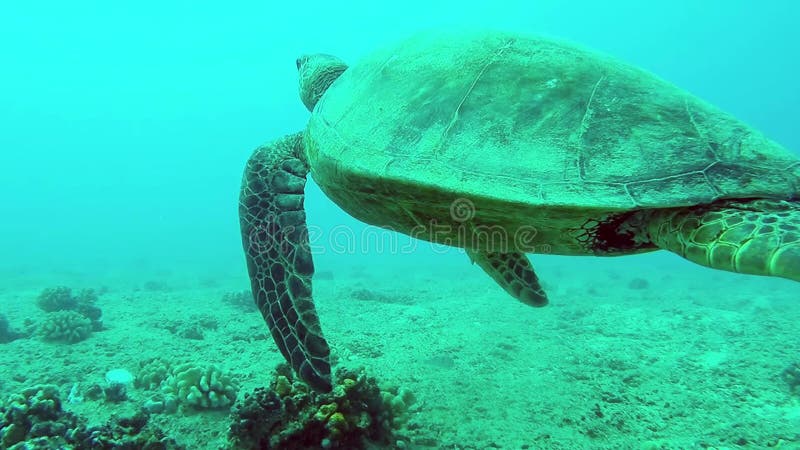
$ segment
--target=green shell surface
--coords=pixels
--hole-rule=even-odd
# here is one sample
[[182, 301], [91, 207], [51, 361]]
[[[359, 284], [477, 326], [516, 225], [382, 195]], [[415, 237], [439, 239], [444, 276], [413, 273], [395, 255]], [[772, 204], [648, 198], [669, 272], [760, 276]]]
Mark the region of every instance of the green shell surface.
[[316, 106], [306, 130], [307, 154], [315, 180], [321, 185], [358, 186], [377, 179], [383, 185], [419, 186], [431, 192], [519, 204], [609, 210], [682, 206], [711, 202], [720, 198], [793, 197], [800, 191], [800, 163], [797, 156], [738, 120], [652, 74], [609, 57], [552, 39], [489, 31], [426, 32], [373, 53], [349, 68], [329, 89]]

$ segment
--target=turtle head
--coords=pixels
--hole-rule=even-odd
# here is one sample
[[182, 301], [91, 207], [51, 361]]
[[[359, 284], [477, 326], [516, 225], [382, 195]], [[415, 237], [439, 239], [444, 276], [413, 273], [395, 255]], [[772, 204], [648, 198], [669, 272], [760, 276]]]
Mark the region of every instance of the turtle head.
[[299, 84], [300, 96], [302, 101], [309, 111], [313, 111], [314, 106], [334, 81], [347, 69], [347, 65], [340, 59], [334, 56], [325, 54], [312, 54], [299, 57], [296, 62], [299, 75]]

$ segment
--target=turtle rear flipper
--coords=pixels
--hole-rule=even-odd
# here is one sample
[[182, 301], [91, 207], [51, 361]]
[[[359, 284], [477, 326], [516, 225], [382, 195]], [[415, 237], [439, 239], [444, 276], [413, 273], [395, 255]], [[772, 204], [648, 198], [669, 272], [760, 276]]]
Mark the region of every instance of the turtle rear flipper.
[[696, 263], [717, 269], [749, 274], [775, 276], [800, 281], [800, 203], [774, 200], [754, 200], [750, 201], [728, 201], [704, 207], [654, 211], [649, 219], [648, 228], [650, 238], [657, 246], [676, 253]]
[[308, 168], [303, 158], [302, 133], [296, 133], [259, 148], [253, 154], [247, 163], [241, 187], [239, 210], [242, 238], [254, 299], [281, 353], [303, 380], [316, 389], [327, 392], [331, 390], [330, 351], [322, 333], [312, 297], [312, 277], [314, 270], [308, 237], [304, 207], [304, 190]]
[[528, 305], [537, 307], [544, 306], [548, 303], [547, 297], [531, 264], [525, 254], [517, 252], [490, 252], [467, 250], [467, 253], [472, 261], [477, 264], [513, 297]]

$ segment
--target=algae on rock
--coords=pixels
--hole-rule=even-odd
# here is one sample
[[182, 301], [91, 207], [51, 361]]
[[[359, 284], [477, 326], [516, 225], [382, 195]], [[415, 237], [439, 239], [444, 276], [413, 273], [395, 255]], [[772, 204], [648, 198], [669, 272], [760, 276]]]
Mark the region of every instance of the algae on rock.
[[149, 423], [149, 415], [139, 412], [129, 417], [114, 417], [105, 424], [98, 426], [88, 426], [85, 418], [68, 411], [64, 411], [57, 387], [50, 385], [36, 385], [12, 396], [5, 402], [0, 402], [0, 448], [12, 450], [43, 449], [149, 449], [177, 450], [186, 448], [167, 436], [162, 430]]
[[232, 449], [298, 449], [343, 448], [352, 449], [405, 448], [409, 439], [402, 435], [409, 408], [414, 399], [410, 392], [402, 389], [381, 390], [375, 379], [367, 376], [363, 369], [356, 371], [339, 368], [336, 375], [336, 384], [330, 393], [313, 392], [304, 382], [295, 379], [287, 364], [280, 364], [269, 388], [258, 388], [244, 397], [234, 408], [234, 417], [229, 433]]

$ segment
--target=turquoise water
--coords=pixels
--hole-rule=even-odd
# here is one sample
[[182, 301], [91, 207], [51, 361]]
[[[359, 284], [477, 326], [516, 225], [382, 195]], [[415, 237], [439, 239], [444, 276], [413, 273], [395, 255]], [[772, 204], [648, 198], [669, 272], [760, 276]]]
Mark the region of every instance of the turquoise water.
[[[309, 114], [298, 98], [295, 57], [307, 52], [327, 52], [353, 62], [374, 49], [424, 28], [465, 24], [558, 36], [613, 55], [653, 72], [724, 109], [790, 149], [800, 149], [797, 127], [800, 4], [790, 1], [754, 2], [503, 2], [491, 6], [458, 2], [407, 2], [391, 5], [308, 2], [279, 6], [257, 1], [213, 6], [185, 2], [120, 5], [81, 1], [6, 5], [0, 8], [0, 41], [4, 50], [0, 82], [0, 191], [3, 195], [0, 229], [0, 311], [20, 333], [47, 319], [36, 301], [43, 289], [58, 286], [106, 291], [95, 302], [103, 311], [103, 329], [74, 344], [54, 343], [31, 335], [0, 346], [0, 399], [39, 383], [56, 384], [67, 407], [96, 423], [136, 410], [153, 397], [145, 388], [131, 386], [125, 402], [65, 401], [74, 385], [79, 393], [105, 381], [106, 371], [123, 367], [138, 377], [143, 360], [159, 355], [171, 361], [215, 366], [238, 380], [238, 396], [269, 383], [271, 369], [281, 361], [258, 313], [223, 300], [224, 294], [249, 288], [238, 229], [237, 202], [242, 168], [255, 146], [303, 128]], [[509, 298], [458, 251], [420, 243], [412, 250], [388, 255], [373, 245], [317, 249], [315, 294], [321, 320], [341, 365], [364, 366], [379, 382], [414, 390], [416, 399], [402, 439], [419, 448], [729, 448], [800, 447], [800, 401], [780, 373], [799, 362], [797, 283], [710, 271], [665, 253], [610, 260], [532, 256], [553, 305], [533, 311]], [[224, 410], [153, 414], [153, 422], [191, 448], [216, 448], [224, 442], [230, 418]], [[309, 223], [321, 230], [347, 229], [359, 237], [365, 227], [341, 211], [310, 182], [306, 201]], [[180, 331], [206, 319], [216, 324], [200, 330], [201, 340]], [[412, 242], [404, 236], [390, 236], [399, 246]]]

